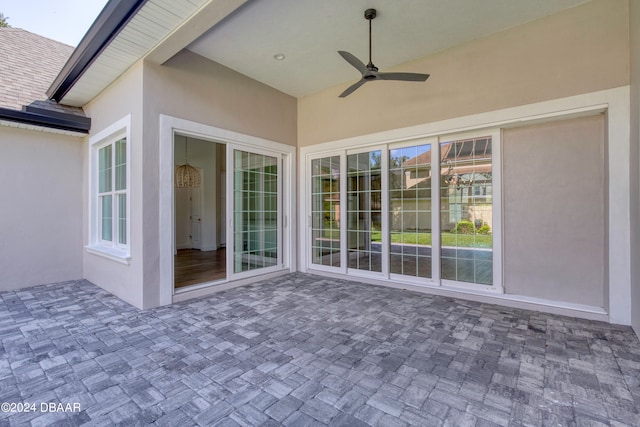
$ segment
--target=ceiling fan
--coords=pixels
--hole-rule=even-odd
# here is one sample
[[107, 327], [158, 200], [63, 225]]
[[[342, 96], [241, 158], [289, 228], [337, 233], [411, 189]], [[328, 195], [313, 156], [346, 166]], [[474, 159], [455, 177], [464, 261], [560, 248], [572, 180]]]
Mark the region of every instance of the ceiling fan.
[[367, 82], [377, 80], [413, 81], [421, 82], [428, 80], [429, 74], [393, 72], [378, 72], [378, 68], [372, 63], [371, 56], [372, 49], [371, 34], [372, 20], [376, 18], [377, 13], [376, 9], [371, 8], [364, 11], [364, 18], [369, 21], [369, 63], [366, 65], [351, 53], [344, 51], [337, 51], [342, 57], [362, 74], [362, 79], [352, 85], [343, 92], [339, 97], [345, 97], [352, 93], [361, 86]]

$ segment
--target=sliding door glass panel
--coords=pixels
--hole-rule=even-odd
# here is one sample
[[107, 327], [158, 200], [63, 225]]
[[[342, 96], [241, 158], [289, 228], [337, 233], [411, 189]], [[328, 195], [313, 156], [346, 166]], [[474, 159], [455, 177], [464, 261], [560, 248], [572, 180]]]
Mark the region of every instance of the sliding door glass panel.
[[491, 158], [492, 142], [490, 137], [485, 137], [441, 143], [440, 147], [441, 153], [440, 195], [441, 199], [441, 274], [443, 279], [489, 285], [493, 285], [492, 214], [493, 210], [492, 197], [492, 163]]
[[341, 218], [340, 203], [340, 156], [334, 156], [319, 159], [315, 159], [311, 161], [312, 185], [311, 195], [312, 213], [312, 263], [315, 264], [339, 267], [341, 254], [340, 247], [340, 222]]
[[394, 274], [428, 278], [432, 278], [431, 225], [431, 144], [422, 145], [393, 149], [389, 153], [389, 188], [390, 272]]
[[234, 272], [238, 273], [277, 265], [278, 253], [278, 229], [277, 225], [278, 213], [278, 163], [277, 158], [238, 150], [234, 150], [234, 249], [233, 258]]
[[347, 155], [347, 201], [348, 205], [347, 224], [348, 268], [353, 269], [382, 272], [382, 243], [381, 212], [382, 206], [381, 199], [381, 166], [382, 152], [380, 150], [369, 152]]

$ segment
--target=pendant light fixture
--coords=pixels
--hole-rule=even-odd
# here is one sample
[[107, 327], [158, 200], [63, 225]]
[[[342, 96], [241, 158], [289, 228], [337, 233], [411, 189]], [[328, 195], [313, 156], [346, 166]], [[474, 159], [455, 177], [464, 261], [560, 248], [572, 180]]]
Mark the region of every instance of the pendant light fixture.
[[181, 188], [188, 188], [199, 187], [201, 182], [200, 174], [198, 169], [188, 164], [187, 148], [188, 146], [188, 137], [185, 137], [185, 164], [180, 165], [176, 168], [175, 177], [175, 183], [176, 187]]

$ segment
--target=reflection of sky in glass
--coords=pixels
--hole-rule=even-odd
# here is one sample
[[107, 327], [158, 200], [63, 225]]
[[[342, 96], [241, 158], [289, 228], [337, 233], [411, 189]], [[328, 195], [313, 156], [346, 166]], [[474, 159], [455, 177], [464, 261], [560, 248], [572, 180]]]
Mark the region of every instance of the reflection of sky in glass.
[[[432, 146], [429, 144], [424, 144], [422, 145], [414, 146], [395, 149], [390, 150], [391, 167], [398, 166], [407, 161], [422, 155], [430, 151]], [[419, 159], [421, 161], [417, 164], [430, 163], [430, 158]]]
[[370, 152], [370, 167], [373, 169], [380, 169], [381, 165], [381, 158], [382, 154], [381, 151], [373, 151], [375, 152]]

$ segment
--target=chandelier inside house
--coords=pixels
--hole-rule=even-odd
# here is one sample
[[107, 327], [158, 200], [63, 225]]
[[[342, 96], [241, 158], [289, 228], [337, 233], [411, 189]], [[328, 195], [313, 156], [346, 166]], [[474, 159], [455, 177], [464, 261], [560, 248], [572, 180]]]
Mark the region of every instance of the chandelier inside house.
[[188, 145], [188, 139], [186, 136], [185, 141], [185, 164], [177, 166], [175, 174], [175, 183], [176, 187], [181, 188], [188, 188], [199, 187], [201, 183], [201, 179], [199, 170], [188, 163], [188, 151], [187, 153]]

